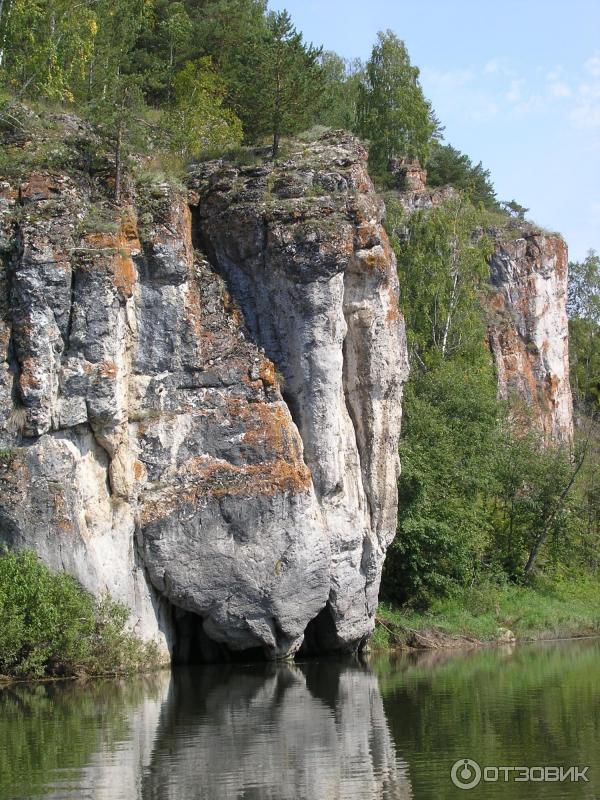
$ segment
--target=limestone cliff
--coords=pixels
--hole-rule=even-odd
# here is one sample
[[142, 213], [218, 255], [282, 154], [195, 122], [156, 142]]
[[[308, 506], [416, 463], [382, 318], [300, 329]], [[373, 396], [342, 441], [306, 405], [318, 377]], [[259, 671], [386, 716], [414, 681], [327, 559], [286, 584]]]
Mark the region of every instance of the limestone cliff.
[[490, 299], [489, 339], [496, 366], [499, 394], [505, 400], [513, 394], [525, 401], [546, 441], [571, 445], [573, 437], [572, 399], [569, 380], [568, 325], [566, 306], [568, 258], [566, 244], [559, 235], [542, 233], [522, 224], [512, 239], [500, 238], [490, 259], [491, 282], [493, 289]]
[[14, 547], [33, 547], [51, 567], [69, 571], [96, 595], [107, 590], [131, 607], [139, 635], [158, 638], [177, 659], [199, 654], [208, 659], [255, 648], [271, 658], [294, 654], [304, 642], [307, 651], [358, 648], [372, 631], [383, 557], [395, 531], [401, 389], [407, 371], [403, 323], [398, 311], [395, 262], [381, 224], [382, 210], [366, 171], [366, 153], [353, 137], [334, 133], [311, 143], [294, 145], [288, 157], [275, 166], [257, 152], [254, 165], [236, 167], [221, 161], [196, 166], [190, 177], [190, 191], [153, 180], [128, 189], [128, 207], [118, 210], [106, 204], [108, 164], [88, 157], [93, 134], [71, 118], [56, 118], [64, 129], [63, 167], [54, 171], [38, 169], [3, 180], [0, 189], [2, 263], [0, 340], [1, 356], [0, 540]]
[[[566, 311], [568, 258], [566, 245], [560, 235], [545, 233], [529, 223], [510, 219], [504, 228], [495, 228], [488, 231], [495, 243], [494, 251], [489, 260], [490, 272], [490, 292], [488, 298], [488, 338], [496, 369], [499, 397], [504, 400], [511, 398], [524, 402], [530, 410], [532, 421], [538, 427], [546, 442], [571, 445], [573, 440], [573, 414], [569, 375], [568, 324]], [[457, 195], [452, 187], [429, 188], [426, 184], [427, 173], [415, 163], [391, 162], [390, 168], [400, 188], [397, 196], [406, 214], [437, 207]]]

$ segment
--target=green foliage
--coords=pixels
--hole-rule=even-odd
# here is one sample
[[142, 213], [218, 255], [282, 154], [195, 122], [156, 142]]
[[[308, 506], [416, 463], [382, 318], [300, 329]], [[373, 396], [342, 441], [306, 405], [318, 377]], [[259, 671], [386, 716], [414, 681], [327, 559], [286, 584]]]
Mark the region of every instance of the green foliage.
[[511, 579], [520, 579], [531, 570], [541, 544], [548, 542], [545, 558], [555, 564], [566, 561], [572, 550], [571, 529], [573, 510], [570, 497], [566, 490], [573, 475], [574, 468], [568, 451], [563, 448], [543, 443], [539, 434], [530, 428], [522, 433], [522, 426], [503, 425], [497, 433], [491, 462], [497, 483], [493, 509], [493, 517], [495, 550], [491, 555]]
[[406, 319], [411, 359], [415, 366], [428, 367], [443, 359], [458, 354], [464, 357], [481, 351], [485, 330], [481, 301], [481, 291], [488, 278], [489, 270], [486, 259], [491, 249], [490, 241], [484, 236], [475, 236], [474, 232], [486, 218], [469, 203], [460, 197], [436, 208], [412, 214], [404, 226], [399, 205], [389, 204], [387, 225], [397, 257], [401, 291], [400, 304]]
[[268, 14], [266, 32], [260, 39], [254, 62], [254, 68], [245, 75], [244, 95], [251, 99], [253, 111], [248, 127], [255, 137], [271, 135], [273, 144], [273, 157], [277, 158], [281, 136], [302, 130], [312, 119], [320, 99], [323, 86], [323, 73], [319, 61], [321, 50], [303, 42], [302, 34], [296, 31], [287, 12]]
[[[513, 401], [506, 407], [496, 400], [496, 380], [486, 339], [486, 300], [490, 243], [480, 232], [488, 227], [489, 213], [460, 197], [442, 206], [405, 218], [399, 204], [388, 203], [387, 227], [397, 258], [401, 291], [400, 304], [406, 319], [411, 372], [403, 403], [402, 474], [400, 479], [398, 533], [384, 566], [383, 595], [391, 600], [421, 608], [489, 578], [523, 581], [535, 570], [547, 573], [561, 564], [582, 567], [585, 541], [589, 542], [592, 532], [582, 537], [583, 515], [594, 513], [598, 497], [597, 482], [591, 482], [587, 494], [580, 486], [584, 474], [581, 453], [572, 461], [570, 452], [543, 444], [525, 410]], [[597, 531], [597, 517], [587, 527]]]
[[378, 39], [372, 50], [371, 56], [366, 65], [366, 74], [359, 88], [357, 106], [358, 132], [370, 142], [370, 164], [375, 171], [381, 174], [386, 173], [390, 158], [400, 156], [416, 157], [424, 164], [427, 160], [431, 144], [439, 130], [439, 125], [433, 113], [430, 103], [425, 99], [418, 78], [420, 70], [412, 65], [405, 44], [390, 30], [378, 33]]
[[173, 82], [173, 90], [174, 102], [170, 120], [172, 146], [184, 156], [198, 155], [203, 152], [218, 150], [222, 151], [240, 144], [242, 139], [242, 130], [241, 123], [234, 112], [223, 106], [226, 87], [213, 68], [209, 57], [205, 57], [193, 62], [188, 62], [176, 75]]
[[505, 210], [505, 211], [518, 219], [522, 221], [525, 220], [525, 216], [529, 210], [529, 209], [521, 205], [513, 199], [513, 200], [500, 203]]
[[67, 671], [75, 671], [85, 652], [85, 642], [92, 635], [94, 620], [92, 599], [84, 594], [70, 577], [64, 574], [52, 575], [30, 551], [14, 555], [10, 553], [0, 556], [0, 616], [2, 623], [0, 630], [0, 672], [7, 674], [41, 676], [48, 666], [52, 672], [60, 662]]
[[99, 604], [69, 576], [63, 573], [54, 574], [44, 566], [33, 552], [23, 551], [18, 553], [7, 552], [0, 556], [0, 674], [22, 677], [39, 677], [46, 675], [98, 674], [130, 671], [154, 665], [157, 661], [156, 647], [140, 642], [126, 627], [128, 612], [125, 607], [105, 597]]
[[97, 29], [97, 22], [90, 3], [81, 3], [74, 15], [71, 0], [5, 0], [0, 6], [0, 49], [2, 53], [1, 75], [7, 84], [21, 93], [26, 91], [32, 96], [43, 96], [60, 100], [73, 100], [73, 86], [80, 78], [92, 51]]
[[359, 88], [364, 77], [364, 67], [359, 59], [349, 60], [343, 58], [331, 51], [324, 51], [319, 58], [323, 73], [323, 85], [320, 104], [316, 116], [316, 121], [320, 124], [333, 129], [357, 130], [357, 109]]
[[530, 640], [544, 638], [567, 637], [598, 634], [600, 630], [600, 583], [586, 571], [564, 571], [545, 579], [535, 579], [525, 586], [483, 576], [479, 582], [456, 590], [452, 596], [433, 599], [426, 610], [394, 607], [385, 602], [380, 604], [377, 616], [382, 623], [376, 635], [376, 643], [383, 647], [406, 642], [412, 631], [425, 632], [438, 631], [448, 636], [467, 636], [482, 641], [492, 641], [497, 638], [499, 629], [510, 629], [519, 639]]
[[449, 185], [464, 193], [476, 207], [480, 204], [491, 210], [499, 210], [499, 206], [491, 180], [489, 170], [485, 170], [480, 162], [474, 165], [469, 157], [455, 148], [448, 144], [443, 145], [437, 141], [432, 143], [431, 152], [427, 165], [427, 181], [430, 186], [435, 187]]
[[470, 365], [458, 360], [449, 360], [426, 372], [416, 371], [408, 385], [404, 398], [403, 437], [400, 450], [402, 471], [399, 487], [399, 532], [386, 558], [383, 584], [385, 597], [396, 602], [410, 601], [419, 606], [427, 605], [433, 598], [450, 594], [459, 586], [467, 584], [479, 575], [492, 535], [488, 503], [493, 477], [489, 462], [490, 449], [493, 445], [497, 410], [495, 395], [496, 389], [490, 358], [482, 352], [479, 365]]
[[578, 406], [597, 411], [600, 407], [600, 257], [593, 251], [591, 251], [583, 262], [570, 262], [569, 269], [568, 304], [571, 383], [573, 388], [574, 399]]

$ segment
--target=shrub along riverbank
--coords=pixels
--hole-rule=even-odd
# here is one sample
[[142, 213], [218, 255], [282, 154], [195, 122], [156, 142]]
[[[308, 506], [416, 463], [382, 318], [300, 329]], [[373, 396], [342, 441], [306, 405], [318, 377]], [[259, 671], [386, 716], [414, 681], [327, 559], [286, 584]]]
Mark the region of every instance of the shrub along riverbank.
[[396, 647], [423, 648], [475, 646], [511, 641], [527, 641], [600, 635], [600, 586], [597, 581], [586, 575], [576, 575], [550, 582], [539, 581], [528, 586], [509, 584], [498, 585], [486, 584], [460, 591], [450, 597], [433, 601], [428, 610], [422, 612], [382, 603], [378, 610], [376, 630], [372, 642], [373, 649], [379, 650]]
[[126, 607], [106, 595], [98, 601], [65, 573], [52, 573], [30, 550], [17, 553], [8, 552], [0, 555], [0, 680], [123, 674], [151, 669], [160, 666], [160, 657], [156, 644], [142, 642], [126, 626], [129, 613]]

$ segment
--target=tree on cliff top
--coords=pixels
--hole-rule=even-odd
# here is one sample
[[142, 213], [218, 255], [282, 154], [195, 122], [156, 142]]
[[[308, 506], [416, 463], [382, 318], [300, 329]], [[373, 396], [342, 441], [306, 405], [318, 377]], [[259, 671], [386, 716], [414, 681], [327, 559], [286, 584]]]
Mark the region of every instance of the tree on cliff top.
[[185, 157], [215, 150], [219, 152], [240, 144], [242, 137], [242, 127], [240, 121], [233, 111], [224, 107], [223, 103], [226, 90], [224, 83], [214, 69], [209, 56], [193, 61], [189, 61], [175, 76], [173, 83], [173, 109], [169, 116], [171, 132], [171, 146]]
[[427, 183], [433, 187], [449, 185], [465, 193], [474, 205], [482, 204], [486, 208], [498, 212], [500, 208], [491, 179], [489, 170], [485, 170], [481, 162], [474, 164], [468, 156], [449, 144], [434, 142], [431, 151], [429, 159], [426, 165], [427, 171]]
[[385, 172], [390, 158], [401, 156], [415, 157], [425, 164], [432, 142], [440, 131], [439, 123], [433, 113], [431, 105], [424, 96], [419, 80], [419, 68], [412, 66], [405, 44], [390, 30], [378, 33], [378, 39], [372, 50], [371, 56], [366, 66], [366, 74], [359, 91], [357, 112], [359, 134], [370, 141], [370, 162], [377, 172]]
[[252, 59], [252, 70], [246, 73], [247, 84], [243, 93], [249, 106], [253, 107], [253, 113], [248, 120], [247, 133], [252, 137], [272, 135], [273, 158], [277, 158], [281, 135], [294, 133], [311, 121], [323, 88], [323, 71], [319, 61], [322, 49], [303, 43], [302, 33], [296, 32], [288, 12], [284, 11], [268, 15], [267, 30], [260, 42]]

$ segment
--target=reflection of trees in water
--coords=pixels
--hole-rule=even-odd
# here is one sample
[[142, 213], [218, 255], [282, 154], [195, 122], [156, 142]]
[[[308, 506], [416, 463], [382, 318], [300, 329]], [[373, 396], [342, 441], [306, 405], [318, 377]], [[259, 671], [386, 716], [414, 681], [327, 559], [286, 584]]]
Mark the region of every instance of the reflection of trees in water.
[[98, 800], [135, 797], [136, 772], [143, 757], [143, 746], [146, 742], [146, 760], [149, 759], [161, 704], [165, 697], [169, 679], [168, 672], [134, 679], [96, 680], [88, 683], [58, 682], [39, 684], [12, 684], [0, 689], [0, 798], [42, 796], [51, 800], [56, 797], [92, 798]]
[[301, 666], [269, 665], [212, 667], [176, 672], [161, 717], [150, 767], [146, 772], [143, 785], [143, 800], [213, 800], [288, 800], [371, 800], [402, 800], [413, 796], [403, 766], [398, 763], [386, 721], [376, 675], [354, 664], [323, 662]]
[[[410, 765], [412, 786], [416, 797], [434, 796], [439, 800], [457, 796], [448, 779], [451, 765], [460, 758], [469, 757], [485, 765], [515, 764], [530, 765], [590, 765], [595, 790], [600, 772], [600, 639], [488, 648], [467, 652], [431, 652], [410, 658], [387, 655], [373, 660], [372, 665], [378, 675], [389, 728], [397, 746]], [[527, 797], [583, 797], [582, 790], [561, 784], [559, 796], [555, 784], [527, 784]]]

